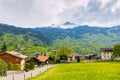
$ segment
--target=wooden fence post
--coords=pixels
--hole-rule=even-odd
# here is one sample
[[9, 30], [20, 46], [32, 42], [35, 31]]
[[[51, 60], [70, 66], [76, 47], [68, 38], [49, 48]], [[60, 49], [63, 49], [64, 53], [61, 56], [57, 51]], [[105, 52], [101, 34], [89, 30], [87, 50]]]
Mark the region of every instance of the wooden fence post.
[[14, 74], [13, 76], [13, 80], [14, 80]]
[[25, 80], [25, 73], [24, 75], [24, 80]]
[[31, 78], [32, 76], [32, 71], [31, 73]]

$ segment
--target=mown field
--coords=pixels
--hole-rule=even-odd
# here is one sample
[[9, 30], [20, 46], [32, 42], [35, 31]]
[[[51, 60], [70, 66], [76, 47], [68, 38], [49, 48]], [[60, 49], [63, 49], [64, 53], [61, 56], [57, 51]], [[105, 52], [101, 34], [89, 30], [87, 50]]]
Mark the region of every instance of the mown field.
[[81, 63], [75, 63], [61, 64], [52, 68], [45, 72], [29, 79], [26, 80], [120, 80], [120, 62], [83, 62]]

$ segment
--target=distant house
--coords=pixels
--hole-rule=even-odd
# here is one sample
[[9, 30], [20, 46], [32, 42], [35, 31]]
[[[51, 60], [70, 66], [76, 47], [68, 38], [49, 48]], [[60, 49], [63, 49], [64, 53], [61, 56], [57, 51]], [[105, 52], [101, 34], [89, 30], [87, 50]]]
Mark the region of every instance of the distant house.
[[91, 60], [94, 55], [95, 54], [85, 54], [84, 57], [85, 60]]
[[100, 55], [94, 54], [85, 54], [84, 57], [85, 60], [100, 60]]
[[113, 50], [112, 48], [102, 48], [100, 49], [101, 55], [101, 60], [112, 60], [112, 56]]
[[41, 62], [37, 59], [35, 58], [31, 58], [25, 62], [27, 62], [28, 63], [33, 62], [35, 66], [39, 66]]
[[79, 57], [80, 59], [80, 55], [77, 53], [73, 53], [72, 61], [73, 60], [78, 60]]
[[73, 53], [73, 57], [72, 58], [68, 58], [68, 62], [72, 61], [76, 61], [80, 60], [80, 55], [77, 53]]
[[44, 63], [48, 63], [49, 57], [50, 56], [38, 56], [38, 58], [37, 58], [39, 62]]
[[25, 61], [26, 61], [28, 57], [17, 52], [13, 51], [9, 52], [10, 51], [5, 51], [7, 52], [2, 52], [4, 53], [0, 54], [0, 58], [2, 59], [8, 63], [16, 64], [20, 64], [21, 66], [21, 70], [24, 70], [25, 66]]

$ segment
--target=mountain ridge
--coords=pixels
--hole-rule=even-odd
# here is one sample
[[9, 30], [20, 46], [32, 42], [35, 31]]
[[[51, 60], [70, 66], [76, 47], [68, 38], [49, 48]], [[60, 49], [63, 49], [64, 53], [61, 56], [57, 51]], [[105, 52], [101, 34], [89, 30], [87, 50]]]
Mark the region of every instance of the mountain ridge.
[[[76, 52], [89, 53], [98, 53], [100, 48], [103, 47], [113, 47], [115, 44], [120, 43], [120, 25], [115, 26], [111, 27], [97, 27], [93, 26], [93, 27], [87, 25], [79, 26], [74, 25], [74, 28], [69, 28], [63, 29], [65, 28], [51, 27], [53, 26], [46, 27], [28, 28], [23, 28], [17, 27], [12, 25], [0, 24], [0, 36], [1, 44], [5, 42], [9, 42], [6, 44], [13, 44], [22, 46], [23, 45], [27, 47], [34, 46], [42, 46], [47, 45], [54, 49], [56, 49], [60, 46], [64, 44], [65, 44], [73, 48]], [[72, 23], [67, 23], [70, 24]], [[18, 42], [15, 42], [16, 41]]]
[[[120, 43], [120, 36], [119, 38], [120, 33], [119, 24], [118, 26], [108, 27], [91, 27], [87, 25], [83, 25], [85, 26], [79, 26], [72, 28], [62, 29], [64, 28], [52, 28], [48, 27], [50, 28], [45, 27], [44, 29], [44, 27], [40, 28], [33, 28], [38, 31], [39, 31], [43, 34], [49, 39], [52, 41], [52, 46], [56, 47], [60, 47], [58, 46], [65, 44], [69, 45], [69, 46], [74, 48], [77, 47], [81, 48], [78, 52], [82, 51], [84, 53], [96, 53], [100, 51], [98, 50], [102, 47], [112, 47], [116, 44]], [[77, 51], [76, 49], [73, 50]], [[95, 49], [96, 51], [93, 50]], [[88, 48], [88, 52], [87, 50]]]
[[10, 50], [13, 50], [14, 48], [21, 47], [19, 46], [26, 48], [24, 47], [39, 46], [44, 46], [50, 44], [48, 42], [50, 41], [40, 32], [34, 30], [30, 28], [24, 28], [18, 27], [11, 25], [4, 24], [0, 24], [0, 41], [1, 39], [0, 43], [0, 45], [1, 43], [0, 48], [4, 42], [5, 43], [10, 47]]

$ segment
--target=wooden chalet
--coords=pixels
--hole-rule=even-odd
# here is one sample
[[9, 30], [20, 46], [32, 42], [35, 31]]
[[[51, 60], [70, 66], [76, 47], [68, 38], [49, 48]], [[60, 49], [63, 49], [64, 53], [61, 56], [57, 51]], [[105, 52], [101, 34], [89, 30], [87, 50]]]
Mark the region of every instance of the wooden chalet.
[[14, 51], [9, 52], [11, 51], [7, 51], [5, 52], [4, 52], [0, 54], [0, 58], [2, 59], [7, 63], [17, 64], [21, 65], [21, 70], [24, 70], [25, 66], [25, 61], [26, 61], [28, 57], [24, 55]]

